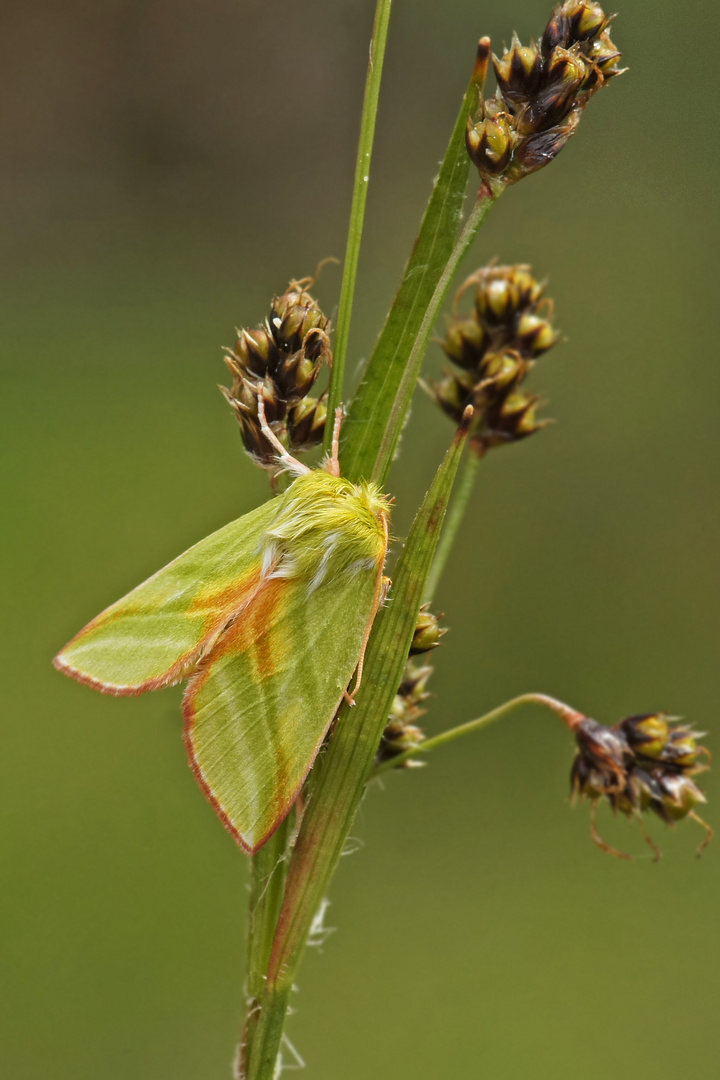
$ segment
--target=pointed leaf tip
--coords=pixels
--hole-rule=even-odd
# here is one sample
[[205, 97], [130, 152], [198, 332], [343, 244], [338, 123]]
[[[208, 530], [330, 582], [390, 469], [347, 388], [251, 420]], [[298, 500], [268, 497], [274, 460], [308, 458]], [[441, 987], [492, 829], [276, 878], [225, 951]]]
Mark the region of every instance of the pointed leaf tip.
[[483, 92], [487, 76], [491, 51], [491, 39], [486, 36], [479, 39], [477, 50], [475, 63], [472, 75], [472, 82], [476, 84], [480, 92]]
[[458, 430], [458, 434], [464, 437], [468, 434], [473, 418], [475, 410], [472, 405], [468, 405], [464, 410]]

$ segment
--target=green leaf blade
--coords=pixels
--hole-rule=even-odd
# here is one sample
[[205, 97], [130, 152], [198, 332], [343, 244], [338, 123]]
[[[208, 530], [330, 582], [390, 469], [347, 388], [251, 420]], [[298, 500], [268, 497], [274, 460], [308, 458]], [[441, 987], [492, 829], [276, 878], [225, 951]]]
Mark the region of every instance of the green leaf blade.
[[372, 476], [382, 482], [389, 466], [406, 411], [398, 418], [387, 462], [376, 468], [378, 448], [390, 422], [393, 407], [411, 351], [440, 278], [453, 250], [460, 226], [470, 167], [465, 144], [466, 117], [476, 108], [478, 87], [472, 81], [463, 100], [448, 147], [426, 208], [414, 247], [405, 269], [402, 281], [372, 354], [362, 382], [352, 403], [345, 426], [342, 453], [343, 474], [355, 481]]

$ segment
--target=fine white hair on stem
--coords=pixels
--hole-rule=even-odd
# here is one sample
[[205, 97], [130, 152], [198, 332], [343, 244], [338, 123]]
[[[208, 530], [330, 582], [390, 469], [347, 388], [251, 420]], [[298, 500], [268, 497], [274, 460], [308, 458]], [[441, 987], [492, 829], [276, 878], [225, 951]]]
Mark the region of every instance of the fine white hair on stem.
[[327, 927], [325, 924], [325, 917], [331, 903], [328, 897], [324, 897], [321, 901], [319, 907], [314, 916], [308, 933], [307, 942], [307, 946], [321, 950], [326, 940], [338, 929], [334, 927]]
[[[283, 1072], [292, 1071], [298, 1071], [306, 1067], [306, 1063], [289, 1039], [283, 1032], [281, 1043], [281, 1047], [276, 1062], [273, 1076], [273, 1080], [277, 1080]], [[283, 1048], [286, 1048], [291, 1056], [289, 1061], [285, 1062], [283, 1054]]]
[[363, 848], [365, 846], [363, 841], [356, 837], [350, 837], [348, 836], [345, 841], [341, 855], [346, 856], [352, 855]]

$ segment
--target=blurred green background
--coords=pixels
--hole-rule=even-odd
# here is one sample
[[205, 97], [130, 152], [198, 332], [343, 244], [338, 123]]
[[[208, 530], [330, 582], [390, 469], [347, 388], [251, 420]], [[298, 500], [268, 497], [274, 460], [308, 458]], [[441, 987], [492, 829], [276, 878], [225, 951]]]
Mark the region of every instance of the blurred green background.
[[[49, 658], [88, 618], [197, 539], [265, 498], [265, 481], [242, 454], [235, 425], [216, 388], [234, 326], [261, 321], [273, 292], [343, 250], [372, 1], [150, 0], [3, 4], [1, 242], [5, 556], [2, 790], [2, 1074], [15, 1080], [220, 1080], [227, 1077], [240, 1017], [247, 865], [191, 780], [181, 743], [178, 688], [130, 701], [101, 697], [53, 672]], [[438, 652], [428, 730], [463, 721], [522, 691], [544, 690], [607, 722], [657, 708], [717, 728], [720, 510], [715, 252], [718, 244], [717, 7], [708, 0], [625, 0], [613, 34], [632, 70], [593, 102], [572, 142], [553, 166], [506, 194], [467, 262], [529, 261], [549, 283], [566, 341], [532, 376], [558, 424], [485, 462], [472, 511], [438, 599], [451, 631]], [[694, 861], [700, 830], [686, 822], [673, 833], [651, 824], [666, 858], [626, 865], [601, 855], [589, 841], [587, 808], [568, 810], [569, 737], [550, 717], [531, 711], [436, 755], [426, 770], [392, 776], [367, 796], [353, 831], [361, 847], [339, 867], [327, 921], [339, 930], [304, 962], [289, 1033], [316, 1080], [449, 1077], [707, 1080], [717, 1076], [720, 846]], [[543, 1], [396, 0], [352, 339], [353, 363], [368, 354], [399, 276], [457, 107], [478, 35], [540, 34], [551, 5]], [[419, 399], [389, 486], [397, 498], [396, 531], [401, 535], [450, 435], [449, 425]], [[600, 823], [611, 841], [641, 853], [640, 835], [603, 811]], [[338, 302], [339, 273], [327, 267], [316, 291], [328, 311]], [[434, 346], [426, 367], [441, 366]]]

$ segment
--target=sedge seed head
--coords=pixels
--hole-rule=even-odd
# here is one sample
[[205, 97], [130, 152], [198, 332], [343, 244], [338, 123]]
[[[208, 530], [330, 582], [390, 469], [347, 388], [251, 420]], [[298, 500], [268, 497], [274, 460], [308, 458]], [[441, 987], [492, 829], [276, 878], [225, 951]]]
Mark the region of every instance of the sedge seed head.
[[[614, 811], [638, 820], [648, 810], [669, 825], [691, 816], [704, 827], [708, 836], [698, 850], [698, 855], [712, 837], [712, 830], [697, 816], [696, 807], [707, 800], [693, 777], [708, 767], [699, 763], [701, 757], [710, 757], [706, 749], [698, 743], [701, 734], [659, 713], [648, 713], [628, 717], [611, 728], [584, 717], [574, 728], [577, 748], [570, 779], [573, 796], [589, 799], [594, 805], [605, 799]], [[593, 837], [604, 850], [619, 854], [605, 844], [593, 829]], [[643, 834], [658, 857], [659, 852], [643, 830]]]
[[321, 442], [326, 410], [323, 398], [307, 398], [320, 374], [324, 361], [331, 365], [332, 357], [329, 334], [330, 325], [317, 302], [305, 287], [310, 279], [291, 281], [283, 295], [273, 298], [269, 319], [265, 324], [252, 330], [241, 330], [233, 350], [227, 350], [226, 363], [232, 375], [232, 387], [220, 388], [236, 415], [245, 449], [256, 463], [274, 474], [278, 471], [277, 451], [262, 432], [259, 420], [258, 397], [262, 394], [265, 416], [276, 437], [296, 454], [301, 454]]
[[480, 452], [525, 438], [539, 430], [546, 422], [537, 419], [538, 397], [524, 392], [521, 387], [538, 357], [558, 342], [560, 338], [551, 321], [552, 303], [545, 297], [544, 288], [526, 264], [512, 266], [490, 266], [478, 270], [465, 281], [456, 298], [456, 310], [465, 292], [472, 291], [474, 307], [470, 318], [458, 315], [449, 324], [442, 348], [457, 369], [448, 369], [441, 380], [432, 384], [432, 394], [445, 413], [457, 424], [468, 404], [475, 409], [473, 443]]
[[477, 115], [468, 121], [467, 138], [468, 152], [487, 188], [495, 192], [546, 165], [558, 155], [575, 131], [580, 118], [590, 99], [612, 77], [621, 73], [619, 66], [620, 53], [610, 38], [608, 28], [612, 20], [597, 3], [569, 0], [555, 8], [538, 44], [522, 44], [515, 34], [510, 47], [500, 57], [492, 55], [498, 94], [479, 104]]

